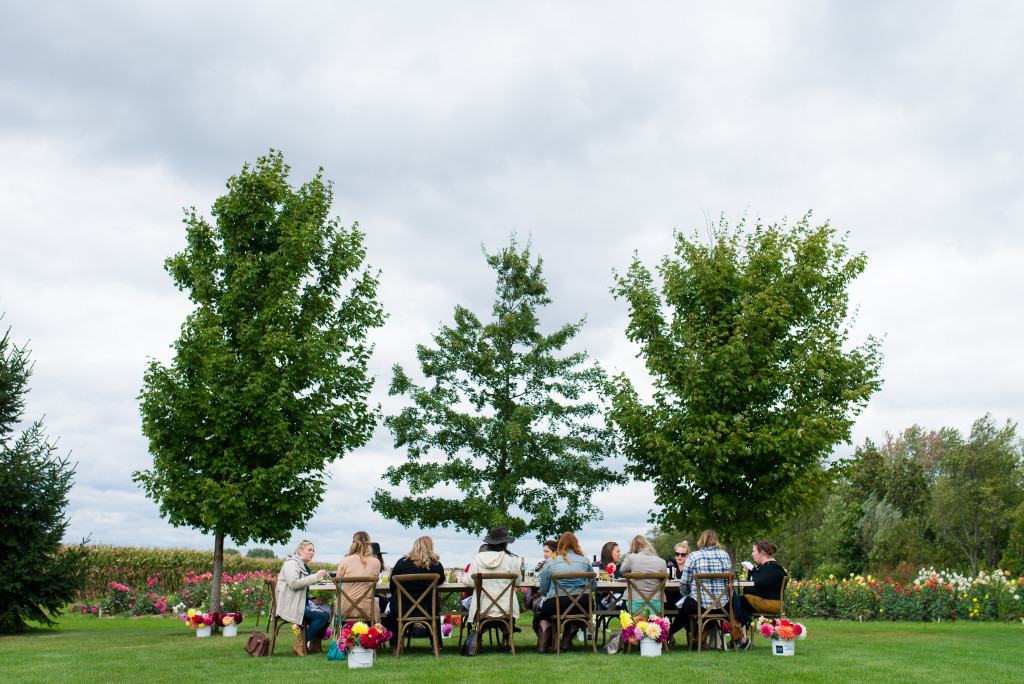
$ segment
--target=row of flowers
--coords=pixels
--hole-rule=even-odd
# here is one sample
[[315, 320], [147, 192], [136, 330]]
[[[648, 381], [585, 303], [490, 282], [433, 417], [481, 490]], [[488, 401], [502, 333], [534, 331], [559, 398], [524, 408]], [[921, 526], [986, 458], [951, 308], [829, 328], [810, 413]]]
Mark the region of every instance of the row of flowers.
[[[219, 612], [240, 612], [246, 614], [255, 614], [261, 607], [265, 598], [264, 581], [276, 576], [271, 572], [253, 571], [231, 575], [226, 573], [221, 576], [221, 604], [217, 608]], [[191, 571], [183, 580], [184, 585], [178, 597], [178, 604], [187, 608], [211, 610], [209, 602], [213, 574], [209, 572], [200, 574]]]
[[911, 583], [903, 584], [891, 578], [884, 579], [855, 575], [844, 578], [829, 577], [801, 582], [792, 582], [786, 594], [785, 612], [789, 615], [857, 620], [928, 621], [952, 620], [1013, 621], [1024, 619], [1024, 578], [1013, 578], [1003, 571], [982, 572], [973, 578], [953, 572], [924, 568]]

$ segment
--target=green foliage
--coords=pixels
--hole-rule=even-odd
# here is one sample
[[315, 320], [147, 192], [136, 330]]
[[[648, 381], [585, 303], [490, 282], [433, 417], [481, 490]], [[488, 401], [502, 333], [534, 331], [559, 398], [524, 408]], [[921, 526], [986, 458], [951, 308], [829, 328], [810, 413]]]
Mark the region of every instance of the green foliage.
[[236, 556], [240, 555], [240, 551], [237, 549], [233, 548], [229, 548], [224, 550], [224, 555], [227, 556]]
[[56, 445], [47, 439], [41, 422], [37, 420], [17, 435], [13, 432], [23, 413], [24, 399], [31, 370], [26, 347], [16, 347], [10, 341], [8, 329], [0, 339], [0, 568], [4, 569], [0, 583], [0, 635], [27, 630], [26, 620], [54, 626], [50, 616], [60, 614], [60, 609], [78, 593], [83, 583], [83, 552], [80, 546], [70, 547], [61, 555], [61, 541], [68, 524], [65, 514], [74, 471], [67, 457], [58, 456]]
[[989, 414], [973, 423], [970, 438], [967, 442], [956, 431], [946, 430], [949, 446], [936, 463], [936, 478], [931, 490], [931, 514], [936, 529], [959, 549], [970, 564], [973, 573], [977, 573], [980, 565], [994, 569], [1002, 555], [1002, 551], [1014, 527], [1016, 510], [1024, 501], [1022, 444], [1016, 433], [1016, 424], [1009, 421], [1000, 429]]
[[677, 530], [662, 530], [659, 528], [654, 528], [648, 538], [658, 555], [663, 558], [668, 558], [673, 556], [676, 545], [684, 541], [687, 541], [691, 550], [696, 550], [696, 540], [700, 533], [696, 535], [692, 532], [685, 532]]
[[[485, 258], [498, 275], [492, 321], [485, 323], [464, 307], [456, 306], [454, 327], [444, 326], [433, 337], [435, 347], [417, 345], [417, 357], [429, 385], [419, 386], [396, 364], [389, 394], [408, 397], [413, 404], [385, 420], [397, 447], [406, 447], [407, 462], [387, 470], [384, 479], [392, 486], [404, 485], [410, 494], [398, 497], [378, 488], [371, 503], [382, 515], [406, 525], [453, 527], [473, 533], [504, 524], [517, 537], [534, 530], [540, 540], [564, 531], [577, 530], [586, 522], [601, 517], [592, 500], [593, 494], [625, 479], [602, 464], [614, 447], [609, 429], [591, 424], [600, 409], [594, 395], [602, 390], [607, 379], [598, 365], [586, 365], [586, 352], [556, 355], [581, 329], [583, 321], [567, 324], [548, 336], [541, 333], [536, 310], [551, 303], [541, 272], [541, 259], [532, 260], [528, 246], [520, 251], [513, 236], [509, 247]], [[445, 485], [455, 488], [458, 494], [428, 494], [432, 488]]]
[[213, 202], [214, 226], [190, 209], [185, 215], [187, 249], [167, 259], [164, 267], [195, 305], [174, 345], [175, 358], [169, 367], [153, 359], [147, 368], [140, 397], [143, 430], [154, 458], [152, 469], [132, 475], [173, 526], [186, 525], [215, 535], [214, 575], [220, 577], [223, 540], [284, 542], [296, 526], [302, 529], [324, 497], [327, 465], [369, 441], [376, 415], [366, 402], [373, 380], [366, 372], [371, 348], [364, 342], [368, 330], [383, 324], [375, 275], [363, 267], [365, 252], [357, 225], [348, 229], [329, 216], [333, 187], [322, 180], [322, 172], [293, 191], [281, 153], [272, 152], [227, 181], [228, 193]]
[[674, 257], [665, 257], [657, 269], [661, 285], [638, 259], [617, 281], [612, 293], [630, 303], [627, 337], [638, 346], [654, 385], [653, 398], [645, 402], [628, 378], [618, 375], [611, 417], [623, 435], [629, 474], [654, 483], [660, 525], [716, 529], [727, 542], [750, 538], [817, 504], [823, 487], [835, 477], [823, 464], [837, 443], [849, 440], [853, 420], [881, 384], [879, 340], [871, 336], [860, 346], [850, 347], [847, 325], [848, 288], [867, 263], [864, 254], [849, 255], [845, 243], [828, 224], [812, 228], [807, 215], [793, 227], [757, 225], [748, 233], [742, 223], [733, 231], [722, 221], [706, 245], [677, 233]]
[[274, 559], [276, 556], [273, 550], [268, 548], [262, 548], [258, 547], [247, 550], [249, 551], [245, 554], [247, 558]]

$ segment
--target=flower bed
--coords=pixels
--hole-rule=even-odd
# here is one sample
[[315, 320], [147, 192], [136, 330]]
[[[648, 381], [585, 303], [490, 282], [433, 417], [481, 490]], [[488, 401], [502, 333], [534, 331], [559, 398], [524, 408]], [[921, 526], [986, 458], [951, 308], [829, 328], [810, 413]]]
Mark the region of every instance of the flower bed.
[[[226, 573], [222, 576], [221, 587], [221, 604], [217, 612], [238, 613], [254, 615], [265, 600], [269, 606], [269, 596], [264, 596], [264, 580], [275, 577], [274, 573], [258, 571], [230, 575]], [[190, 571], [182, 580], [183, 588], [179, 595], [179, 605], [186, 609], [195, 609], [208, 608], [213, 573], [198, 574]]]
[[827, 578], [791, 583], [786, 595], [786, 615], [858, 620], [926, 621], [949, 620], [1014, 621], [1024, 619], [1024, 578], [1011, 578], [1003, 571], [983, 572], [972, 579], [951, 571], [938, 571], [928, 568], [920, 571], [912, 583], [903, 584], [891, 578], [883, 579], [859, 576], [837, 579], [831, 575]]

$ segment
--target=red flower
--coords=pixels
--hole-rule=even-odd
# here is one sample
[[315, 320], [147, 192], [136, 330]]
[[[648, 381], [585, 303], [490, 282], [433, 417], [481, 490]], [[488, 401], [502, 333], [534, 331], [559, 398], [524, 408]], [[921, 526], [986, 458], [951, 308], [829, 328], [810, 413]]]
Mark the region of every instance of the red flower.
[[801, 625], [797, 623], [796, 623], [792, 625], [794, 632], [798, 637], [803, 631], [803, 629]]

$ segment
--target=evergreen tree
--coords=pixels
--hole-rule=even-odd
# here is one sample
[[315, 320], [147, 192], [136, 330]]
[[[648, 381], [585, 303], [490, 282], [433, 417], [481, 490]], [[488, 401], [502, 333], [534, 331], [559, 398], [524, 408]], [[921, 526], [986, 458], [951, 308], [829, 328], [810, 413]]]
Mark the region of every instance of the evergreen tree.
[[[404, 484], [411, 494], [399, 497], [378, 488], [371, 503], [379, 513], [404, 525], [448, 526], [474, 533], [502, 524], [517, 536], [534, 530], [539, 540], [565, 531], [578, 531], [585, 522], [601, 517], [591, 497], [624, 478], [603, 464], [614, 448], [609, 430], [594, 421], [600, 410], [597, 394], [605, 387], [605, 375], [597, 364], [586, 365], [586, 352], [556, 355], [580, 330], [584, 321], [566, 324], [550, 335], [541, 334], [537, 310], [551, 302], [541, 271], [541, 260], [532, 261], [528, 246], [520, 251], [513, 236], [509, 247], [485, 258], [498, 275], [492, 321], [485, 323], [464, 307], [456, 306], [454, 327], [444, 326], [433, 338], [436, 347], [417, 345], [417, 358], [430, 385], [418, 386], [396, 364], [389, 394], [408, 397], [412, 404], [384, 421], [395, 437], [395, 446], [407, 449], [407, 463], [387, 469], [384, 479], [393, 486]], [[455, 488], [456, 492], [427, 493], [440, 484]]]
[[74, 471], [67, 457], [58, 456], [56, 444], [47, 440], [41, 420], [34, 422], [17, 435], [15, 429], [23, 414], [28, 380], [32, 372], [26, 347], [16, 347], [10, 341], [9, 328], [0, 339], [0, 569], [0, 635], [27, 630], [26, 620], [53, 625], [50, 616], [58, 614], [61, 607], [76, 596], [84, 584], [86, 557], [84, 545], [72, 546], [62, 549], [61, 543], [69, 521], [65, 514]]

